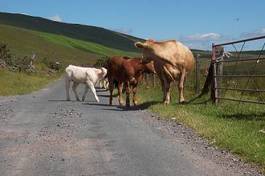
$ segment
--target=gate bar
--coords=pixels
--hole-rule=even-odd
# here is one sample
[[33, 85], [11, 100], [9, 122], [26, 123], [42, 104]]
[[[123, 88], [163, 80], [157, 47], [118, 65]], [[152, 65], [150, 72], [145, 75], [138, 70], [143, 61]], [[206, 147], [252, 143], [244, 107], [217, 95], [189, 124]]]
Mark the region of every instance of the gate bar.
[[245, 42], [250, 41], [256, 40], [263, 39], [265, 38], [265, 36], [260, 36], [258, 37], [257, 37], [246, 39], [235, 41], [224, 43], [213, 45], [216, 46], [221, 46], [233, 44]]
[[231, 88], [219, 87], [216, 89], [225, 90], [239, 91], [252, 92], [265, 92], [265, 90], [250, 89], [245, 89]]
[[250, 100], [243, 100], [230, 98], [216, 97], [218, 99], [227, 100], [239, 102], [251, 103], [260, 104], [265, 104], [265, 102], [254, 101]]

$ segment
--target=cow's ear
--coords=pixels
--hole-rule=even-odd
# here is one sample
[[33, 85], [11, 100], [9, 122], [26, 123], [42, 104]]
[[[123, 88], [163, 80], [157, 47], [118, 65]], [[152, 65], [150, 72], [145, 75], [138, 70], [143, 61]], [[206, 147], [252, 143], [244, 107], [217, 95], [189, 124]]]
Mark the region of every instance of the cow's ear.
[[146, 48], [146, 44], [141, 42], [136, 42], [135, 45], [135, 47], [140, 48]]

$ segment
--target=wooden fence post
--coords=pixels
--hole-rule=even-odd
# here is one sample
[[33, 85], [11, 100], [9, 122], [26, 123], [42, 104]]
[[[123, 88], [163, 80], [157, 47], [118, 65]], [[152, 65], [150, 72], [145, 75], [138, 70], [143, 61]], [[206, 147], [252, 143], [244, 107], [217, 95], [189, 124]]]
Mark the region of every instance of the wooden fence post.
[[212, 55], [211, 64], [213, 64], [213, 73], [211, 89], [211, 98], [213, 102], [213, 103], [217, 104], [218, 102], [218, 95], [217, 84], [216, 73], [217, 75], [216, 70], [217, 70], [216, 67], [217, 67], [216, 60], [216, 48], [214, 44], [212, 44]]
[[[218, 76], [222, 76], [223, 74], [223, 66], [224, 62], [223, 64], [224, 56], [223, 58], [224, 52], [224, 47], [220, 46], [219, 46], [215, 48], [215, 57], [219, 59], [217, 61], [216, 64], [216, 75]], [[222, 79], [223, 81], [222, 77], [217, 77], [216, 82], [217, 80], [217, 85], [218, 87], [222, 87]], [[220, 98], [221, 93], [221, 89], [217, 89], [217, 93]]]

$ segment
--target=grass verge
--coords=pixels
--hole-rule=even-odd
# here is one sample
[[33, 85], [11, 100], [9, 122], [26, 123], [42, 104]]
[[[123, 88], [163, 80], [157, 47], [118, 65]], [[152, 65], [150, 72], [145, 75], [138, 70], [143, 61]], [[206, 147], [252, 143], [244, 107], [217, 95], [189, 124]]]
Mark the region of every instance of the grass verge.
[[[264, 135], [265, 127], [265, 105], [242, 104], [231, 102], [223, 102], [217, 106], [213, 105], [211, 102], [207, 102], [208, 97], [206, 96], [199, 100], [191, 104], [181, 105], [176, 103], [177, 97], [176, 93], [177, 88], [172, 88], [172, 100], [171, 104], [167, 106], [157, 102], [161, 102], [162, 98], [162, 92], [160, 86], [147, 89], [145, 85], [141, 85], [139, 92], [139, 97], [142, 102], [152, 102], [148, 109], [158, 114], [163, 118], [172, 120], [173, 119], [193, 129], [201, 136], [208, 139], [209, 142], [223, 149], [229, 150], [233, 153], [241, 156], [244, 160], [255, 163], [260, 165], [264, 173], [265, 170], [265, 133]], [[186, 97], [192, 97], [193, 92], [186, 89]]]
[[59, 74], [51, 76], [45, 76], [35, 75], [37, 74], [32, 75], [24, 73], [11, 72], [7, 70], [2, 69], [2, 71], [0, 68], [0, 83], [1, 81], [0, 88], [0, 94], [1, 96], [14, 95], [19, 95], [31, 92], [39, 89], [44, 87], [46, 85], [53, 80], [57, 79], [59, 78]]

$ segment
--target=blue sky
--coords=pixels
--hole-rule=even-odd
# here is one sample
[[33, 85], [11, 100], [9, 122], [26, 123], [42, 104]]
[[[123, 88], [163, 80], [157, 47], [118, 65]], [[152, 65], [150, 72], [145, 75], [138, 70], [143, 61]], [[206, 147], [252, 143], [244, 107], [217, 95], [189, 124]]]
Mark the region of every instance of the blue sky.
[[174, 39], [182, 41], [192, 48], [205, 49], [210, 48], [212, 42], [217, 43], [225, 41], [250, 37], [260, 35], [265, 35], [265, 0], [224, 0], [220, 1], [206, 0], [114, 0], [47, 0], [43, 1], [31, 0], [0, 0], [0, 11], [4, 12], [23, 13], [35, 16], [39, 16], [59, 21], [70, 23], [77, 23], [98, 26], [126, 33], [146, 39], [150, 38], [158, 40], [170, 39]]

